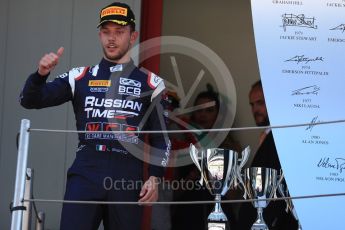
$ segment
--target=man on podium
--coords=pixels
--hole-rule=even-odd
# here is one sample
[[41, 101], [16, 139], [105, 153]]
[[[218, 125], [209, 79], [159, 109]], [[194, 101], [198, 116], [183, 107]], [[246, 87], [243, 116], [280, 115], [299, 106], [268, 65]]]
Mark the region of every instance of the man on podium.
[[[99, 37], [103, 50], [103, 57], [99, 64], [89, 67], [83, 67], [75, 68], [57, 77], [52, 82], [46, 82], [49, 75], [59, 61], [64, 51], [62, 47], [57, 52], [44, 55], [39, 62], [37, 71], [30, 75], [24, 86], [21, 96], [21, 105], [29, 109], [39, 109], [58, 105], [72, 101], [78, 131], [93, 131], [79, 134], [79, 142], [75, 159], [67, 174], [67, 182], [64, 200], [87, 201], [137, 201], [142, 204], [156, 201], [158, 197], [158, 189], [157, 180], [164, 175], [164, 168], [168, 162], [170, 147], [170, 142], [166, 134], [158, 133], [149, 136], [150, 152], [149, 180], [143, 181], [143, 152], [145, 139], [140, 130], [165, 130], [166, 113], [165, 108], [166, 102], [163, 95], [165, 87], [162, 79], [152, 73], [144, 73], [137, 68], [130, 57], [130, 50], [138, 37], [138, 33], [135, 29], [135, 17], [130, 7], [124, 3], [115, 2], [103, 8], [100, 13], [99, 30]], [[142, 206], [136, 205], [116, 205], [63, 203], [60, 230], [97, 230], [102, 220], [105, 229], [132, 230], [137, 230], [141, 228]], [[106, 133], [101, 131], [136, 131], [132, 133], [125, 132]]]

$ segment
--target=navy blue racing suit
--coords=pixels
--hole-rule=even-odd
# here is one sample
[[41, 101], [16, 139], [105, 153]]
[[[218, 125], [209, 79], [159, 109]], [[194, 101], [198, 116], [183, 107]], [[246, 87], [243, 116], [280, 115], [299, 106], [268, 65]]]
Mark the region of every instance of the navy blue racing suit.
[[[67, 182], [65, 196], [66, 200], [126, 201], [137, 201], [143, 180], [143, 166], [145, 134], [125, 131], [158, 130], [164, 130], [167, 117], [166, 102], [164, 95], [164, 83], [162, 79], [153, 73], [146, 73], [138, 69], [132, 61], [125, 64], [116, 64], [103, 59], [99, 64], [91, 67], [85, 67], [75, 68], [57, 77], [52, 82], [46, 82], [48, 76], [40, 76], [37, 71], [29, 76], [21, 93], [20, 102], [23, 107], [30, 109], [39, 109], [59, 105], [68, 101], [72, 102], [75, 115], [77, 130], [92, 132], [78, 133], [79, 141], [75, 160], [67, 173]], [[60, 228], [64, 230], [69, 229], [97, 229], [102, 219], [105, 229], [140, 229], [142, 209], [135, 205], [111, 205], [63, 204]], [[162, 133], [149, 134], [150, 156], [149, 176], [163, 176], [165, 166], [167, 166], [170, 150], [170, 142], [166, 134]], [[117, 131], [99, 133], [98, 131]]]

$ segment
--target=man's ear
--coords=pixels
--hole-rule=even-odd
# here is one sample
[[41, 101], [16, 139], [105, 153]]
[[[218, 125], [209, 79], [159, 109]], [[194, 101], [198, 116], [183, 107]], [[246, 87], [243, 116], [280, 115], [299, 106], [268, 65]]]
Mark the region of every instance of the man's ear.
[[133, 45], [136, 41], [139, 35], [139, 32], [137, 31], [133, 31], [132, 33], [131, 31], [130, 43]]

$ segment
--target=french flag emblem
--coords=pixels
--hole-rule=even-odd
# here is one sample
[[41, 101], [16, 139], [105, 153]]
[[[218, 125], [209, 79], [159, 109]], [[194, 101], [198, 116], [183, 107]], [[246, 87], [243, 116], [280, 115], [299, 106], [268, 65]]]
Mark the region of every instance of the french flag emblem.
[[106, 151], [106, 145], [96, 145], [96, 151]]

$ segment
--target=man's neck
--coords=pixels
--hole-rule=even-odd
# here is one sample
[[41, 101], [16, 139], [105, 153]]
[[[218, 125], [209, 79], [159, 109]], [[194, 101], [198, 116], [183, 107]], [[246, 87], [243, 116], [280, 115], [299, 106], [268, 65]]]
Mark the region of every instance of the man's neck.
[[124, 64], [129, 63], [131, 59], [129, 55], [127, 54], [122, 57], [122, 58], [115, 60], [108, 59], [105, 55], [104, 58], [104, 59], [115, 64]]

